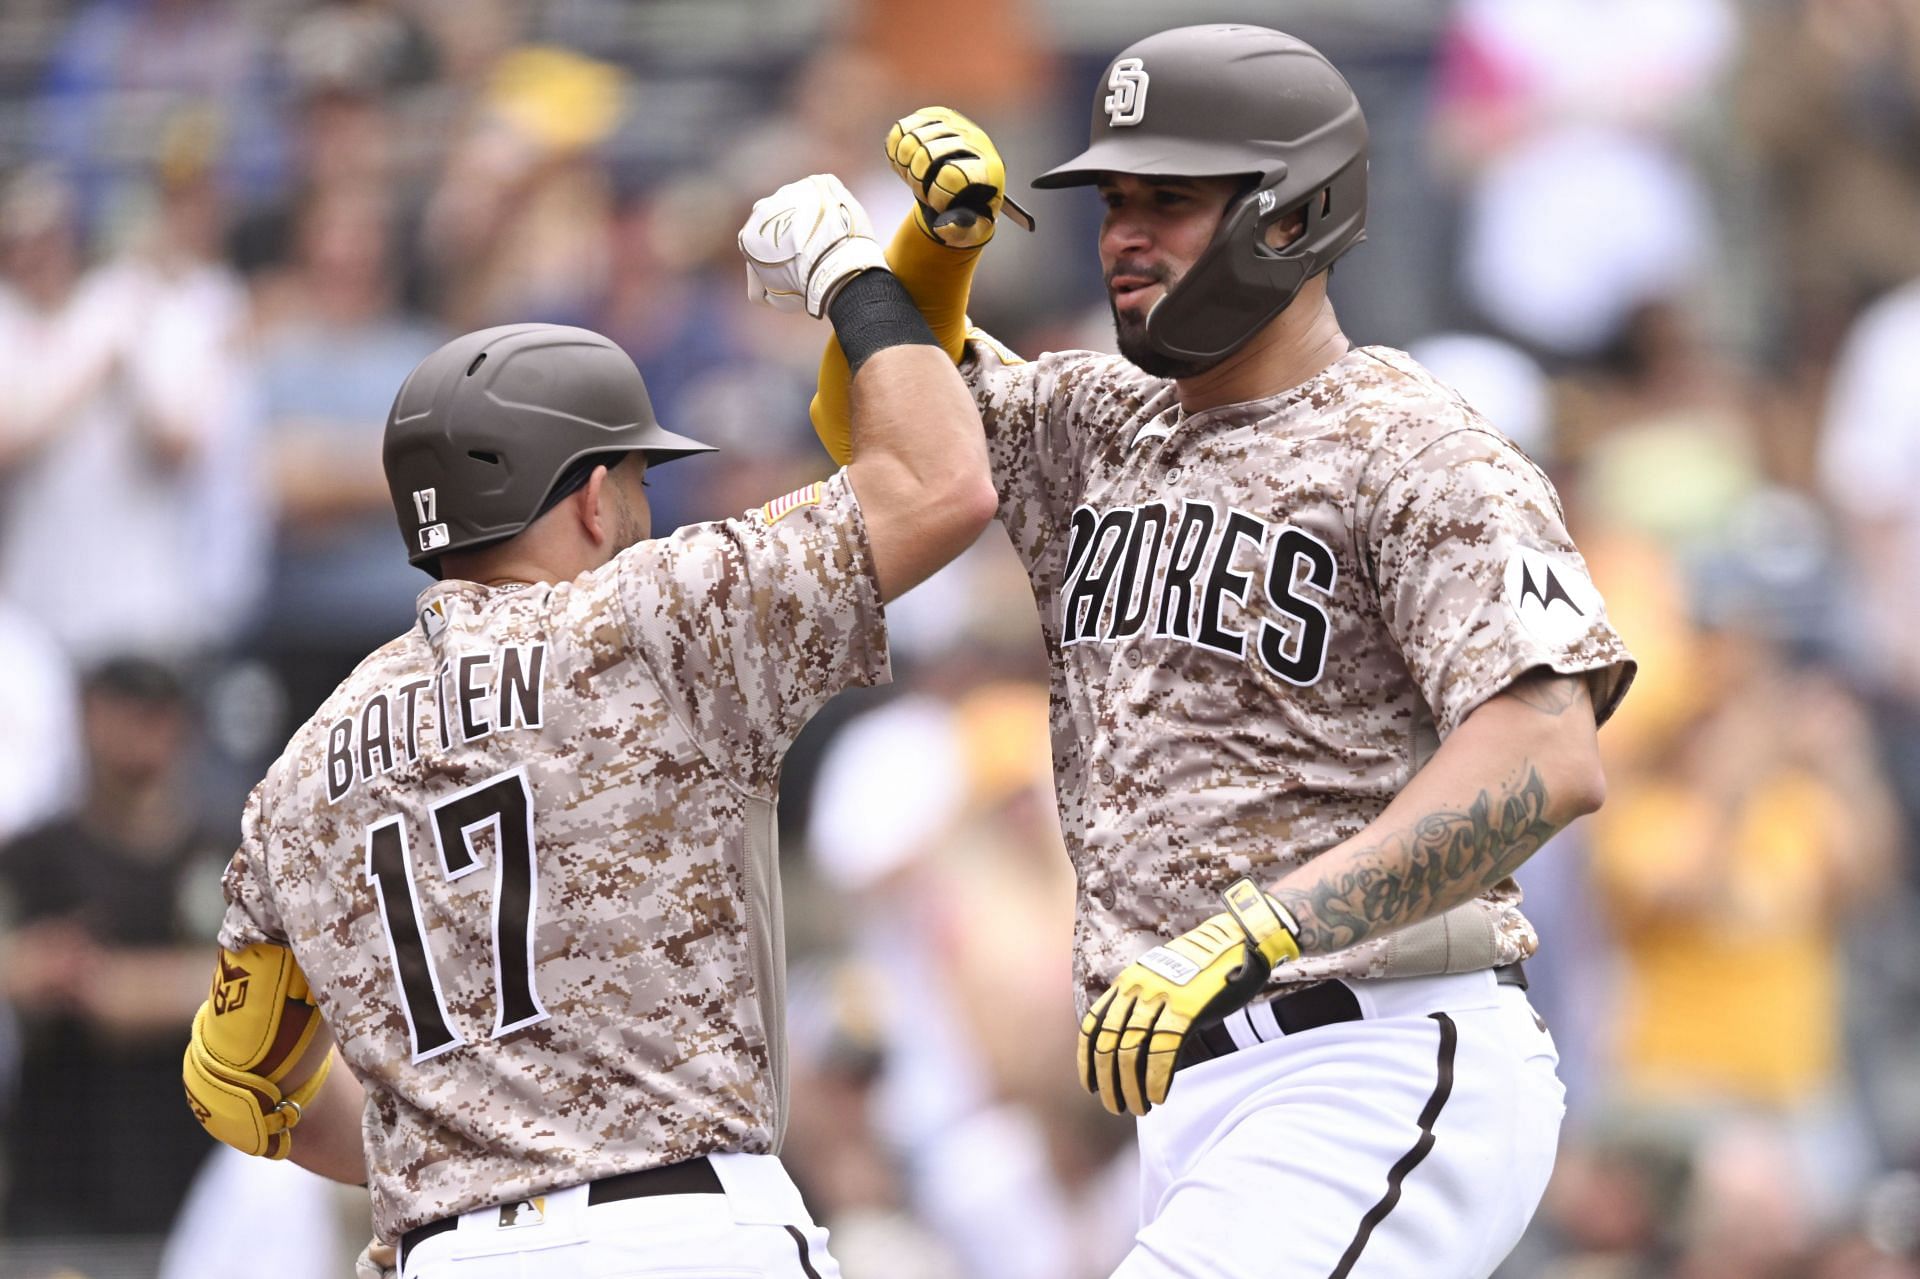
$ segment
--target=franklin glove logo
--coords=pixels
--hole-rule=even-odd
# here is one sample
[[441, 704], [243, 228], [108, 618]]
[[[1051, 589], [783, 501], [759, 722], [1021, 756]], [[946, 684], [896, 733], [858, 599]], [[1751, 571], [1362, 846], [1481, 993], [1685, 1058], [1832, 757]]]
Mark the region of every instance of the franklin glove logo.
[[1108, 80], [1109, 93], [1103, 103], [1112, 127], [1136, 126], [1143, 121], [1149, 80], [1141, 58], [1131, 57], [1118, 60], [1113, 67]]

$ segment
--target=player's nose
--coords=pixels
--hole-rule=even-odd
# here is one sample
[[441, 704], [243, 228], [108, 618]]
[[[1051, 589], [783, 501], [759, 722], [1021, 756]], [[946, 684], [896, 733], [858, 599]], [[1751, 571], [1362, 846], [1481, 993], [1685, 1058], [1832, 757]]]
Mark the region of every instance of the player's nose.
[[1109, 209], [1103, 221], [1101, 233], [1101, 250], [1108, 261], [1146, 253], [1154, 245], [1149, 221], [1136, 209], [1125, 203]]

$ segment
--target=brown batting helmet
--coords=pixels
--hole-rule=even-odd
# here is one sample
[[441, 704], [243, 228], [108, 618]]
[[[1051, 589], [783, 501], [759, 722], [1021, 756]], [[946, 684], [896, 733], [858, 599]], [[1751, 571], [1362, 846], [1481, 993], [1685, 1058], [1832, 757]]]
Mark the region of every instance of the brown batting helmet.
[[449, 342], [417, 365], [397, 394], [386, 427], [383, 455], [390, 492], [411, 563], [437, 576], [439, 555], [496, 542], [520, 532], [551, 505], [550, 496], [577, 463], [597, 458], [612, 466], [627, 452], [642, 451], [651, 466], [713, 448], [663, 429], [656, 420], [642, 377], [629, 356], [610, 339], [586, 329], [548, 324], [517, 324], [476, 331]]
[[[1331, 62], [1305, 42], [1275, 30], [1247, 25], [1209, 25], [1170, 29], [1134, 43], [1113, 60], [1094, 97], [1090, 145], [1080, 155], [1038, 177], [1032, 185], [1043, 188], [1097, 183], [1106, 174], [1193, 177], [1244, 176], [1249, 185], [1225, 210], [1214, 238], [1182, 279], [1158, 300], [1147, 318], [1146, 340], [1169, 357], [1208, 364], [1232, 354], [1296, 296], [1303, 284], [1365, 237], [1368, 131], [1357, 97]], [[1304, 211], [1305, 229], [1293, 243], [1276, 250], [1264, 241], [1268, 226]]]

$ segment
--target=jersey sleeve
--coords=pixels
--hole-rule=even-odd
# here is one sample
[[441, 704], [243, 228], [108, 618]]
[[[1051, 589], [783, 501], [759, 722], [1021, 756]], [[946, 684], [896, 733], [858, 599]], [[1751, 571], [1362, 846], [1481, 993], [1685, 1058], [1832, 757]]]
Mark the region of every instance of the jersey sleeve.
[[759, 794], [776, 788], [781, 756], [814, 712], [832, 695], [848, 687], [881, 684], [890, 678], [886, 626], [864, 518], [845, 470], [735, 519], [685, 527], [670, 537], [641, 544], [619, 557], [618, 593], [635, 649], [711, 760]]
[[220, 946], [237, 951], [258, 943], [288, 944], [288, 934], [274, 898], [268, 865], [269, 823], [266, 808], [269, 781], [263, 780], [252, 792], [243, 811], [241, 841], [224, 874], [222, 883], [227, 906], [218, 936]]
[[1047, 354], [1027, 362], [977, 327], [969, 332], [968, 350], [959, 368], [976, 400], [985, 431], [992, 474], [999, 497], [998, 514], [1020, 556], [1029, 567], [1042, 558], [1048, 540], [1069, 525], [1078, 468], [1071, 416], [1062, 402], [1073, 379], [1067, 375], [1083, 352]]
[[1397, 465], [1380, 486], [1370, 510], [1364, 510], [1363, 531], [1383, 619], [1445, 736], [1477, 707], [1534, 668], [1590, 676], [1598, 721], [1605, 722], [1627, 690], [1636, 664], [1608, 621], [1603, 603], [1567, 530], [1558, 500], [1545, 476], [1509, 442], [1481, 428], [1451, 430]]

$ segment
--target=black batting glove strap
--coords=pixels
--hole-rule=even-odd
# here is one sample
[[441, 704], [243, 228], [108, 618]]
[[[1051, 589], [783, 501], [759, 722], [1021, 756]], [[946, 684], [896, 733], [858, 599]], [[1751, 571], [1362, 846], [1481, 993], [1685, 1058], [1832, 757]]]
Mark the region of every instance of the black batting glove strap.
[[873, 355], [889, 347], [901, 345], [940, 345], [903, 285], [890, 271], [866, 270], [844, 284], [828, 306], [828, 315], [853, 375]]

